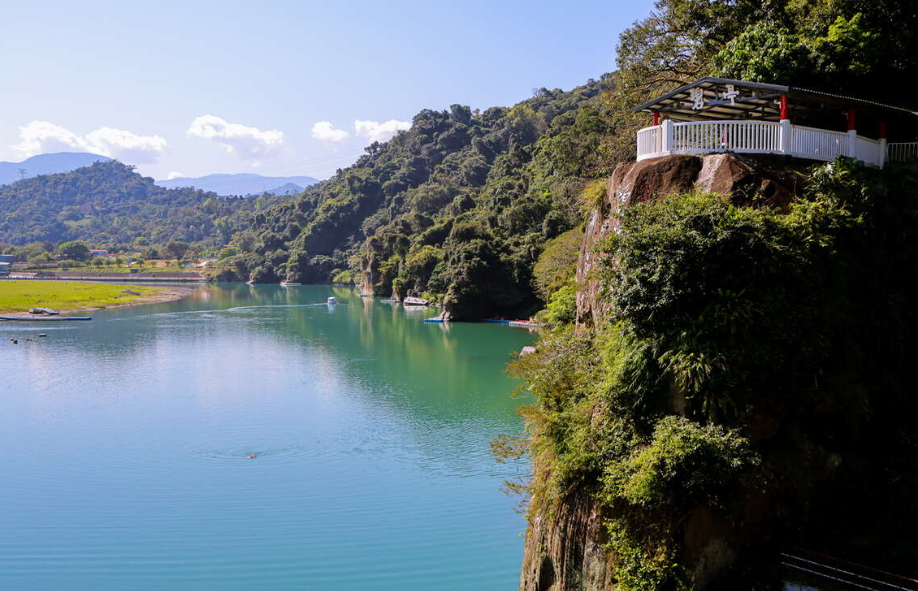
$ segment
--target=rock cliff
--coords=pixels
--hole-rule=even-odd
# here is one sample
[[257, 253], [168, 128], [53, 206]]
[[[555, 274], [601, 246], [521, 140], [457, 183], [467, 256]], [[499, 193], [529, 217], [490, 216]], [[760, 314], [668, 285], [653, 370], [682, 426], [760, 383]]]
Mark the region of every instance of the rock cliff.
[[[602, 287], [593, 275], [595, 264], [594, 246], [619, 226], [617, 214], [632, 204], [693, 190], [725, 194], [738, 202], [756, 201], [764, 206], [783, 207], [793, 200], [801, 188], [801, 175], [792, 168], [797, 164], [782, 157], [767, 156], [741, 157], [729, 153], [706, 156], [675, 156], [619, 164], [607, 182], [604, 200], [589, 217], [577, 267], [577, 322], [582, 331], [598, 325], [608, 311], [609, 304], [601, 295]], [[568, 498], [550, 514], [531, 515], [528, 529], [520, 585], [520, 591], [597, 591], [615, 588], [609, 565], [616, 558], [608, 553], [598, 508], [586, 491]], [[761, 511], [762, 505], [751, 500], [734, 514], [735, 520], [715, 515], [701, 507], [691, 515], [685, 529], [684, 549], [691, 562], [688, 573], [695, 587], [702, 588], [732, 560], [731, 541], [742, 535], [735, 526], [740, 520], [745, 531], [759, 527], [767, 520]]]
[[728, 154], [716, 154], [705, 156], [671, 156], [635, 162], [620, 163], [607, 181], [605, 198], [600, 207], [592, 212], [587, 222], [576, 275], [580, 288], [577, 295], [577, 321], [580, 326], [597, 325], [609, 306], [599, 298], [601, 287], [592, 275], [595, 263], [593, 247], [618, 226], [617, 215], [622, 209], [632, 204], [693, 190], [726, 194], [739, 203], [759, 199], [763, 206], [781, 207], [792, 201], [800, 188], [801, 176], [794, 169], [795, 161], [789, 158], [769, 155], [743, 156]]

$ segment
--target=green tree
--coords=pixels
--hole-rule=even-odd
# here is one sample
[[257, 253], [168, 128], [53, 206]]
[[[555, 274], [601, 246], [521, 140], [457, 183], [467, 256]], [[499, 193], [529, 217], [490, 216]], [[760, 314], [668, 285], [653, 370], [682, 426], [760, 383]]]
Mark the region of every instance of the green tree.
[[62, 243], [57, 247], [56, 251], [59, 256], [68, 259], [80, 261], [88, 260], [90, 248], [84, 241], [70, 241]]
[[177, 259], [182, 259], [189, 250], [189, 244], [183, 241], [173, 239], [166, 243], [164, 247], [164, 251], [167, 256]]

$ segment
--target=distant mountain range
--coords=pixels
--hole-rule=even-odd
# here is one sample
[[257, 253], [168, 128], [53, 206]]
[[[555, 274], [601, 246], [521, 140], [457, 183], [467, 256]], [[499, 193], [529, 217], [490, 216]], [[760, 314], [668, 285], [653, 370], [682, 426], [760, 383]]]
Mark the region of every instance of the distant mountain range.
[[[98, 161], [110, 161], [109, 157], [88, 153], [61, 152], [37, 155], [20, 162], [10, 162], [0, 161], [0, 185], [10, 184], [24, 178], [31, 178], [35, 176], [67, 172], [90, 165]], [[24, 171], [20, 174], [20, 168]]]
[[266, 192], [281, 195], [301, 192], [306, 187], [319, 182], [319, 180], [308, 176], [277, 177], [260, 175], [252, 173], [238, 173], [236, 174], [213, 174], [195, 178], [180, 177], [167, 180], [157, 180], [155, 184], [167, 188], [192, 187], [200, 190], [211, 191], [221, 196], [240, 195], [259, 195]]
[[[307, 176], [278, 177], [247, 173], [237, 174], [213, 174], [201, 177], [182, 177], [154, 182], [163, 188], [180, 188], [191, 187], [204, 191], [210, 191], [222, 196], [240, 195], [259, 195], [266, 192], [278, 195], [295, 194], [320, 180]], [[98, 161], [106, 162], [112, 159], [104, 156], [88, 153], [60, 152], [33, 156], [21, 162], [0, 162], [0, 185], [11, 184], [23, 178], [31, 178], [36, 176], [69, 172], [92, 164]]]

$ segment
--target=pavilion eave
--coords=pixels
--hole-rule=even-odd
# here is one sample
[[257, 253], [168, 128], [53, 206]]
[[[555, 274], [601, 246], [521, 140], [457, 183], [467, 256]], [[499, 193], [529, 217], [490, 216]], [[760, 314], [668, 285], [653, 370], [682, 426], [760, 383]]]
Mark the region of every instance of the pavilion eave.
[[[665, 114], [675, 120], [691, 121], [748, 118], [778, 121], [781, 116], [780, 100], [782, 96], [786, 97], [791, 111], [798, 115], [834, 107], [851, 108], [875, 113], [882, 116], [894, 116], [916, 118], [918, 114], [910, 110], [869, 100], [795, 87], [711, 77], [706, 77], [685, 85], [637, 107], [632, 111]], [[729, 89], [737, 94], [729, 98], [724, 97]]]

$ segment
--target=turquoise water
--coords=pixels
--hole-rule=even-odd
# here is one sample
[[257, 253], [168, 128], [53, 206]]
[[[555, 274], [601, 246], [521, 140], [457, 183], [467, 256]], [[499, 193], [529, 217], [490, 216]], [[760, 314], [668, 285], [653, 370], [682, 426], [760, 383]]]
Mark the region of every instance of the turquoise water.
[[[502, 480], [523, 475], [526, 465], [494, 463], [487, 443], [499, 434], [520, 431], [512, 382], [502, 371], [514, 352], [533, 341], [526, 331], [499, 325], [422, 323], [432, 312], [414, 312], [358, 297], [341, 287], [208, 286], [181, 302], [96, 313], [93, 322], [38, 325], [0, 323], [0, 586], [1, 590], [292, 589], [329, 590], [450, 590], [515, 589], [518, 580], [524, 522], [515, 509], [519, 500], [501, 493]], [[341, 302], [332, 308], [324, 303], [331, 294]]]

